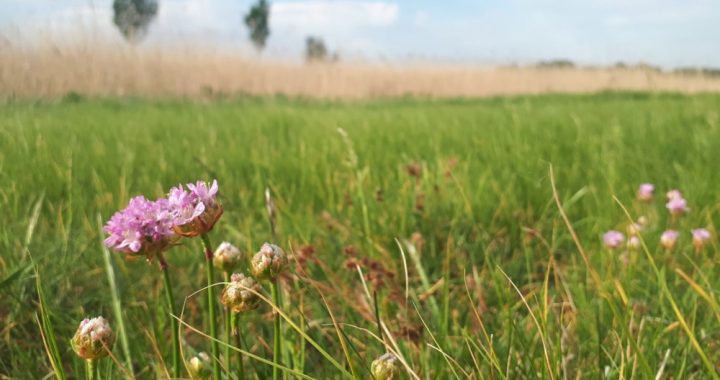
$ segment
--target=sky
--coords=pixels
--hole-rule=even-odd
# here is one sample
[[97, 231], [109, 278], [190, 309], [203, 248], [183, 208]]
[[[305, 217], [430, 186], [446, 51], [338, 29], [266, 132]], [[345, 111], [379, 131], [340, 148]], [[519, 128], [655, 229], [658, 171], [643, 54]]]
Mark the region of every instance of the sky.
[[[384, 61], [439, 61], [494, 64], [523, 64], [552, 59], [568, 59], [581, 64], [648, 63], [668, 68], [691, 66], [720, 67], [720, 0], [414, 0], [379, 1], [345, 0], [271, 0], [270, 35], [264, 56], [298, 59], [302, 56], [305, 38], [310, 34], [322, 37], [330, 49], [347, 58]], [[22, 46], [41, 39], [125, 43], [112, 22], [112, 0], [0, 0], [0, 45], [9, 43]], [[159, 0], [159, 12], [141, 46], [153, 47], [171, 44], [212, 46], [254, 55], [242, 19], [254, 0]]]

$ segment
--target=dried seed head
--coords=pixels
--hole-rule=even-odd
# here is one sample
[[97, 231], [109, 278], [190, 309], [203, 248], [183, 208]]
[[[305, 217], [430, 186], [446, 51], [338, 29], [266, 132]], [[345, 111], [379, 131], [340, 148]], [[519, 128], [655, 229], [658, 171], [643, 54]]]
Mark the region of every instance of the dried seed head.
[[262, 290], [261, 285], [252, 278], [241, 273], [236, 273], [231, 276], [231, 281], [223, 290], [221, 294], [221, 301], [223, 305], [234, 313], [238, 313], [256, 309], [260, 303], [260, 297], [256, 294]]
[[235, 269], [242, 259], [242, 253], [239, 248], [227, 242], [224, 242], [219, 245], [214, 254], [213, 259], [213, 265], [217, 268], [225, 272], [231, 272]]
[[372, 362], [371, 367], [371, 371], [372, 375], [375, 380], [397, 380], [400, 375], [400, 368], [398, 364], [398, 358], [394, 354], [390, 353], [386, 353], [381, 356]]
[[251, 264], [253, 275], [260, 280], [274, 280], [277, 275], [281, 273], [287, 262], [285, 255], [282, 249], [276, 245], [267, 243], [266, 243], [261, 247], [260, 251], [255, 254], [251, 261]]
[[77, 355], [86, 360], [95, 360], [107, 356], [115, 341], [115, 336], [109, 325], [107, 320], [100, 316], [92, 319], [85, 318], [80, 324], [76, 332], [71, 341], [72, 348]]

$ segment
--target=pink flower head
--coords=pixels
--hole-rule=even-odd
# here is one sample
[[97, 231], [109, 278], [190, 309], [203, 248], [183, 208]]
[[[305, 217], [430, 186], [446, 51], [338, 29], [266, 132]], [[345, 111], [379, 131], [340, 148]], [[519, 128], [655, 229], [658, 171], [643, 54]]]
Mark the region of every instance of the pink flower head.
[[704, 228], [700, 228], [698, 229], [694, 229], [690, 232], [692, 232], [693, 240], [693, 244], [698, 250], [704, 247], [705, 243], [710, 240], [711, 236], [710, 232]]
[[652, 184], [648, 183], [644, 183], [639, 186], [639, 187], [637, 191], [637, 199], [643, 202], [651, 202], [654, 196], [655, 186]]
[[673, 199], [679, 199], [683, 198], [683, 197], [682, 193], [678, 190], [676, 189], [675, 189], [668, 191], [666, 194], [667, 200], [669, 201]]
[[687, 206], [687, 202], [684, 198], [680, 197], [675, 197], [670, 199], [666, 205], [666, 208], [669, 210], [670, 214], [674, 216], [681, 215], [691, 210]]
[[188, 183], [186, 191], [181, 184], [171, 189], [168, 196], [175, 231], [180, 235], [188, 237], [193, 237], [210, 231], [222, 214], [223, 210], [220, 204], [216, 201], [216, 197], [218, 190], [217, 180], [214, 180], [210, 186], [205, 182], [199, 181], [194, 184]]
[[104, 227], [104, 231], [110, 235], [103, 242], [109, 248], [131, 255], [144, 255], [149, 259], [170, 247], [173, 242], [177, 237], [172, 228], [172, 217], [167, 199], [160, 199], [156, 201], [150, 201], [142, 196], [138, 196], [131, 199], [126, 208], [115, 213]]
[[678, 237], [679, 237], [679, 233], [677, 231], [673, 230], [667, 230], [662, 233], [660, 240], [661, 244], [668, 250], [672, 250], [675, 245]]
[[608, 249], [614, 249], [618, 247], [622, 244], [624, 240], [624, 236], [620, 231], [610, 230], [603, 235], [603, 242]]

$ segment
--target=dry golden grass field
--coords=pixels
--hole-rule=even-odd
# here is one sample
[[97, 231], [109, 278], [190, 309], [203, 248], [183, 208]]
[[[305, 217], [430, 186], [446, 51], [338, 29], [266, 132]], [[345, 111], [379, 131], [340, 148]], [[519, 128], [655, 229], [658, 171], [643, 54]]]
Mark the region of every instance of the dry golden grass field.
[[475, 97], [556, 92], [565, 93], [589, 93], [607, 90], [664, 91], [688, 93], [720, 91], [720, 78], [700, 75], [681, 75], [644, 68], [562, 68], [508, 67], [450, 64], [379, 64], [342, 62], [330, 64], [287, 63], [270, 59], [250, 58], [211, 49], [171, 48], [156, 49], [142, 48], [116, 48], [89, 46], [62, 47], [49, 45], [41, 48], [20, 49], [13, 47], [0, 48], [0, 98], [58, 97], [73, 92], [85, 95], [116, 96], [134, 95], [143, 96], [175, 96], [196, 98], [243, 94], [297, 96], [330, 99], [359, 99], [413, 95], [431, 97]]

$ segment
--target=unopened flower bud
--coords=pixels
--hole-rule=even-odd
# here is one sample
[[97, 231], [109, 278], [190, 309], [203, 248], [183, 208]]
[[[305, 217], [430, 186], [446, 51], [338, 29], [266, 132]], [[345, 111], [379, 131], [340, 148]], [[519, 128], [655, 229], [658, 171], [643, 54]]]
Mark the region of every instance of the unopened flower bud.
[[231, 276], [231, 281], [223, 290], [221, 294], [221, 301], [223, 305], [234, 313], [238, 313], [256, 309], [260, 303], [260, 298], [257, 293], [261, 291], [261, 285], [252, 278], [241, 273], [236, 273]]
[[371, 367], [371, 374], [375, 380], [395, 380], [399, 378], [401, 372], [398, 363], [398, 359], [393, 353], [386, 353], [381, 356], [372, 362]]
[[632, 250], [636, 250], [636, 249], [640, 248], [641, 244], [640, 238], [636, 236], [632, 236], [628, 239], [627, 243], [627, 247]]
[[213, 260], [213, 265], [217, 268], [225, 272], [231, 272], [235, 269], [242, 259], [242, 253], [239, 248], [227, 242], [222, 242], [218, 247], [214, 253]]
[[643, 228], [643, 227], [644, 226], [639, 223], [632, 223], [628, 225], [627, 229], [627, 233], [629, 237], [637, 236], [639, 235]]
[[261, 247], [260, 251], [255, 254], [251, 261], [252, 271], [255, 277], [261, 280], [274, 280], [277, 275], [283, 270], [287, 262], [285, 255], [282, 249], [276, 245], [267, 243], [266, 243]]
[[673, 230], [667, 230], [662, 233], [662, 234], [660, 238], [661, 245], [667, 250], [672, 250], [674, 247], [678, 238], [679, 234], [677, 231]]
[[210, 357], [204, 352], [200, 352], [195, 356], [190, 359], [188, 363], [188, 370], [192, 379], [196, 380], [206, 379], [210, 377], [211, 373], [210, 369], [211, 365]]
[[84, 319], [80, 324], [76, 332], [71, 341], [72, 348], [78, 356], [86, 360], [95, 360], [107, 356], [115, 341], [115, 337], [109, 325], [107, 320], [102, 317], [97, 317], [90, 319]]

